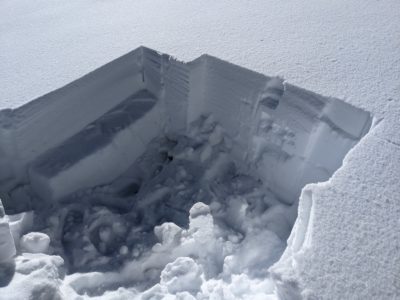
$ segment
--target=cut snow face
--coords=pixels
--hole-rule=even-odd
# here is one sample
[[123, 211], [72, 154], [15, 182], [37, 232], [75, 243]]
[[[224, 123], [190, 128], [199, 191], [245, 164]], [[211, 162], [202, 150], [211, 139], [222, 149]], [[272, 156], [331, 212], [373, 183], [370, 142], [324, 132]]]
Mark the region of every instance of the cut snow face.
[[[291, 85], [278, 78], [271, 78], [205, 55], [189, 63], [184, 63], [146, 48], [139, 48], [66, 86], [15, 110], [0, 110], [0, 193], [7, 215], [1, 215], [0, 227], [2, 268], [6, 268], [12, 275], [1, 280], [10, 295], [20, 298], [36, 296], [72, 299], [90, 298], [145, 299], [252, 299], [273, 297], [274, 285], [269, 276], [268, 268], [281, 257], [296, 217], [299, 195], [306, 184], [328, 180], [341, 165], [346, 154], [368, 131], [371, 124], [370, 114], [337, 99], [324, 97]], [[32, 282], [22, 291], [17, 287]], [[18, 257], [10, 264], [16, 252]]]

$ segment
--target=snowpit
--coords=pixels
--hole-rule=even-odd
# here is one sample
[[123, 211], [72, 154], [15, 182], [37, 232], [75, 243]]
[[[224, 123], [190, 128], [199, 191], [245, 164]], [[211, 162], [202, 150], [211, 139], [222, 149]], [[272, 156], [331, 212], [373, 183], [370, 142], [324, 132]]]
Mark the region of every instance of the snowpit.
[[[279, 260], [286, 248], [296, 252], [307, 240], [306, 229], [312, 218], [308, 210], [303, 211], [311, 196], [306, 184], [327, 181], [341, 165], [345, 156], [363, 137], [371, 127], [372, 117], [369, 113], [337, 99], [325, 97], [289, 84], [280, 78], [272, 78], [206, 55], [188, 63], [180, 62], [170, 56], [142, 47], [57, 90], [16, 109], [0, 111], [0, 194], [5, 210], [0, 216], [0, 267], [3, 271], [0, 283], [4, 290], [0, 295], [1, 299], [273, 299], [278, 295], [285, 298], [285, 291], [290, 290], [289, 298], [296, 298], [296, 290], [286, 286], [271, 266]], [[296, 222], [299, 196], [305, 204]], [[295, 230], [286, 243], [296, 221]], [[286, 250], [283, 260], [289, 261]]]

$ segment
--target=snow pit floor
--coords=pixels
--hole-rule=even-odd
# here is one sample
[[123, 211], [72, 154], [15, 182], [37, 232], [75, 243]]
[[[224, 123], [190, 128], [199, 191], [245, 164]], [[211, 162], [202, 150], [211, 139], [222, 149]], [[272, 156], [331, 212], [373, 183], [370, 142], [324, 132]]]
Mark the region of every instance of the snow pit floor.
[[51, 237], [50, 248], [43, 254], [22, 254], [16, 261], [16, 276], [4, 290], [9, 296], [20, 292], [18, 287], [27, 282], [34, 283], [39, 273], [46, 272], [41, 285], [23, 289], [36, 299], [57, 299], [62, 296], [69, 299], [267, 299], [274, 296], [273, 285], [268, 276], [268, 268], [279, 259], [286, 246], [286, 242], [296, 217], [296, 208], [281, 203], [256, 179], [239, 171], [230, 155], [230, 142], [221, 129], [211, 118], [202, 118], [193, 124], [187, 136], [160, 137], [152, 141], [145, 152], [130, 170], [109, 184], [77, 192], [52, 211], [47, 210], [35, 215], [33, 231], [39, 232], [36, 237], [22, 237], [21, 242], [31, 252], [46, 248], [46, 235]]

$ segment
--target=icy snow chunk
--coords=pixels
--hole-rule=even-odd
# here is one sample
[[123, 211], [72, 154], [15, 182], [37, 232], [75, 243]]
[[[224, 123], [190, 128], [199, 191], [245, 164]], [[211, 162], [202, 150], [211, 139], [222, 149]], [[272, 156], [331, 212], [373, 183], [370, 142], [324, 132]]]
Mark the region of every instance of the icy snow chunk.
[[170, 293], [174, 293], [188, 291], [192, 293], [195, 293], [199, 291], [202, 283], [202, 271], [200, 266], [192, 259], [188, 257], [179, 257], [174, 262], [167, 264], [161, 274], [161, 285], [165, 285]]
[[60, 290], [63, 276], [64, 278], [63, 259], [58, 256], [51, 256], [43, 254], [38, 254], [24, 253], [21, 255], [16, 257], [15, 262], [15, 273], [13, 279], [8, 286], [2, 288], [0, 295], [0, 300], [19, 299], [44, 299], [59, 300], [63, 299]]
[[273, 233], [267, 230], [254, 233], [249, 233], [242, 242], [233, 256], [226, 257], [224, 263], [224, 273], [229, 274], [239, 274], [243, 272], [252, 276], [261, 277], [266, 277], [268, 268], [279, 258], [286, 245]]
[[14, 240], [11, 233], [8, 222], [5, 221], [4, 218], [0, 218], [0, 262], [5, 261], [13, 257], [16, 253], [15, 244], [14, 245]]
[[1, 198], [0, 200], [0, 218], [3, 218], [5, 215], [5, 211]]
[[50, 240], [49, 236], [43, 233], [39, 232], [31, 232], [21, 237], [20, 241], [20, 245], [21, 249], [23, 252], [36, 253], [46, 253], [48, 250], [50, 242]]
[[214, 233], [214, 221], [213, 217], [210, 213], [210, 209], [209, 206], [201, 202], [197, 202], [190, 210], [189, 225], [189, 232], [193, 233], [193, 236], [196, 241], [202, 243], [207, 243], [207, 240], [213, 237]]
[[7, 216], [9, 221], [10, 229], [17, 247], [19, 246], [20, 237], [24, 234], [30, 231], [33, 225], [33, 217], [34, 219], [33, 211], [28, 211], [30, 212], [25, 212], [17, 214]]
[[156, 236], [161, 243], [165, 245], [170, 245], [176, 243], [177, 243], [181, 236], [182, 232], [182, 228], [173, 223], [163, 223], [163, 224], [154, 228], [154, 232]]
[[27, 275], [36, 271], [42, 268], [45, 268], [49, 266], [54, 267], [54, 272], [55, 270], [54, 276], [62, 276], [63, 274], [62, 270], [60, 269], [64, 263], [63, 259], [59, 256], [52, 256], [41, 253], [24, 253], [16, 258], [16, 271], [22, 274]]
[[206, 215], [210, 214], [210, 207], [202, 202], [196, 202], [192, 207], [189, 212], [191, 218], [195, 218], [201, 215]]
[[260, 105], [264, 105], [270, 109], [276, 109], [279, 103], [280, 99], [284, 93], [284, 86], [283, 81], [281, 78], [273, 77], [275, 78], [271, 78], [271, 80], [267, 82], [266, 89], [261, 95]]
[[6, 216], [4, 210], [1, 199], [0, 200], [0, 262], [6, 261], [8, 260], [16, 254], [16, 250], [13, 237], [11, 233], [10, 227]]

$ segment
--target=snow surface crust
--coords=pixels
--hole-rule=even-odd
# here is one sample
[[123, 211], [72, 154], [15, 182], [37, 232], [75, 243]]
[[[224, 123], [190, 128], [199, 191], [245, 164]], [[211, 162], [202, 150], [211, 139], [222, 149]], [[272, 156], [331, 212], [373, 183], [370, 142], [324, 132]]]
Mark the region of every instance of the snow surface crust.
[[[306, 298], [347, 299], [399, 298], [399, 292], [398, 197], [400, 132], [398, 118], [399, 112], [400, 10], [398, 1], [352, 1], [261, 1], [252, 3], [240, 1], [226, 3], [179, 1], [166, 5], [164, 1], [138, 2], [124, 1], [112, 2], [70, 1], [66, 2], [28, 1], [1, 1], [0, 70], [2, 107], [17, 107], [36, 97], [61, 86], [114, 58], [142, 44], [173, 54], [182, 59], [190, 60], [204, 53], [209, 53], [266, 74], [281, 75], [293, 83], [324, 95], [335, 96], [373, 113], [376, 118], [375, 127], [351, 153], [331, 183], [309, 187], [300, 201], [300, 210], [313, 217], [311, 222], [299, 219], [298, 223], [304, 222], [309, 225], [300, 229], [291, 239], [297, 241], [293, 247], [289, 246], [283, 260], [273, 269], [275, 281], [282, 281], [281, 297], [292, 298], [300, 293]], [[8, 162], [1, 161], [1, 169], [8, 168]], [[295, 253], [297, 260], [285, 259]], [[233, 285], [250, 289], [233, 281]], [[117, 299], [121, 299], [125, 292], [121, 291]], [[150, 10], [155, 17], [147, 18]], [[294, 291], [288, 290], [291, 285]]]

